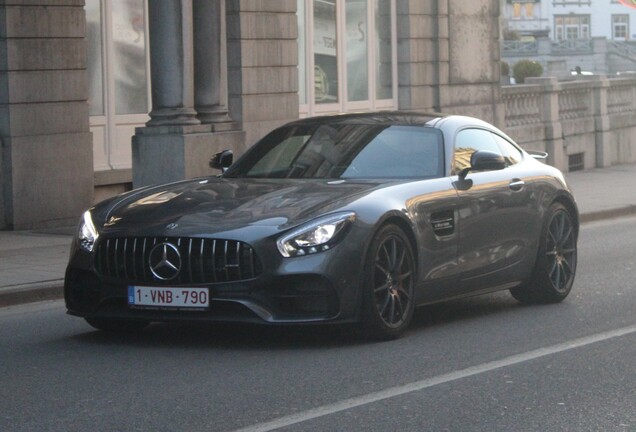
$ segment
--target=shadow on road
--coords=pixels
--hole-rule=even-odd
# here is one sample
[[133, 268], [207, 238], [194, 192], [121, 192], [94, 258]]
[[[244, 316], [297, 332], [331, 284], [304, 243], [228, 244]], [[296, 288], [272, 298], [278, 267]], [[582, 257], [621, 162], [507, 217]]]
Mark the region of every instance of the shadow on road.
[[[153, 323], [140, 333], [120, 334], [94, 331], [86, 324], [87, 332], [73, 336], [78, 342], [100, 345], [116, 345], [142, 347], [155, 347], [160, 346], [180, 347], [219, 348], [237, 350], [251, 350], [302, 349], [338, 347], [370, 344], [375, 343], [361, 340], [353, 325], [323, 325], [269, 326], [244, 324], [172, 323]], [[496, 316], [501, 319], [504, 315], [517, 313], [527, 308], [520, 306], [507, 292], [452, 301], [418, 308], [410, 328], [397, 343], [408, 343], [409, 338], [420, 337], [426, 332], [435, 332], [435, 328], [442, 328], [453, 325], [467, 325], [471, 321], [486, 317]], [[397, 341], [383, 342], [389, 345]]]

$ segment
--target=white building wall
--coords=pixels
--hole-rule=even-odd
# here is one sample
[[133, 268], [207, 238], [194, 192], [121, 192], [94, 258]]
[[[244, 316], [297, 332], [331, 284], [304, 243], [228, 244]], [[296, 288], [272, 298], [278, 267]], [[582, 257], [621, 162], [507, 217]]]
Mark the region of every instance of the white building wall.
[[519, 0], [520, 6], [516, 6], [517, 11], [515, 15], [515, 2], [504, 0], [503, 13], [507, 27], [521, 33], [528, 33], [548, 29], [550, 39], [556, 39], [555, 30], [555, 15], [590, 15], [590, 37], [605, 37], [613, 40], [612, 16], [620, 14], [629, 15], [629, 40], [636, 40], [636, 8], [631, 8], [621, 3], [617, 0], [542, 0], [534, 3], [532, 9], [532, 15], [528, 15], [525, 6], [526, 0]]
[[589, 15], [591, 24], [590, 33], [590, 37], [605, 37], [608, 39], [613, 39], [612, 30], [612, 15], [619, 14], [625, 14], [629, 15], [629, 31], [630, 39], [636, 40], [636, 9], [628, 7], [618, 2], [614, 2], [611, 0], [591, 0], [588, 5], [584, 2], [563, 1], [543, 0], [543, 7], [547, 10], [550, 23], [550, 34], [552, 39], [554, 39], [555, 23], [553, 18], [557, 15]]

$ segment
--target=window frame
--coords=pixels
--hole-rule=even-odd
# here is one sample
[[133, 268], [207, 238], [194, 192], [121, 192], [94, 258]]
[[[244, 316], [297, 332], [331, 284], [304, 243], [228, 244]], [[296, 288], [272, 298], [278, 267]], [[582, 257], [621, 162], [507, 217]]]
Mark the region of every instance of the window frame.
[[[398, 74], [397, 55], [397, 17], [396, 0], [390, 0], [391, 26], [392, 98], [382, 99], [377, 98], [377, 81], [378, 81], [376, 44], [377, 38], [375, 9], [378, 0], [367, 1], [367, 59], [368, 81], [368, 99], [360, 101], [348, 101], [347, 77], [346, 0], [335, 0], [336, 16], [336, 51], [338, 94], [338, 102], [332, 103], [316, 103], [314, 82], [315, 76], [315, 54], [313, 43], [315, 34], [314, 27], [314, 2], [319, 0], [297, 0], [304, 5], [304, 15], [301, 10], [297, 18], [305, 22], [298, 27], [305, 29], [304, 39], [299, 35], [299, 83], [304, 87], [305, 100], [300, 99], [299, 91], [299, 114], [301, 118], [310, 116], [344, 112], [397, 109]], [[303, 58], [305, 59], [304, 69], [300, 65]], [[303, 69], [305, 72], [304, 76], [300, 76]]]
[[[629, 40], [630, 28], [630, 14], [612, 14], [611, 18], [612, 22], [612, 40], [624, 41]], [[617, 28], [624, 28], [624, 36], [617, 36]], [[625, 21], [619, 22], [616, 20], [621, 18]]]
[[[149, 120], [148, 112], [129, 114], [117, 114], [116, 110], [115, 55], [113, 28], [114, 20], [113, 15], [115, 6], [111, 0], [99, 0], [100, 20], [99, 33], [101, 37], [101, 50], [99, 54], [101, 58], [100, 67], [101, 75], [102, 113], [89, 116], [89, 126], [93, 136], [93, 168], [95, 172], [123, 169], [130, 169], [132, 165], [132, 155], [130, 145], [130, 138], [134, 132], [135, 127], [142, 126]], [[144, 23], [145, 65], [147, 109], [151, 107], [150, 53], [149, 44], [148, 0], [141, 0], [144, 16]]]
[[[566, 15], [563, 14], [554, 16], [554, 34], [557, 41], [583, 39], [589, 39], [591, 34], [591, 16], [588, 14], [568, 14]], [[576, 33], [576, 37], [570, 37], [568, 36], [573, 29]]]

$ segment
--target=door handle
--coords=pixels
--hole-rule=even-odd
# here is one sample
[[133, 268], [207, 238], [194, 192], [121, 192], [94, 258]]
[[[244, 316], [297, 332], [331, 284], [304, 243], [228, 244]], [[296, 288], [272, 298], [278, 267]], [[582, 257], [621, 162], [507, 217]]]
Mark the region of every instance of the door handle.
[[509, 188], [514, 191], [518, 191], [522, 189], [525, 184], [526, 183], [522, 180], [518, 179], [513, 179], [509, 185]]

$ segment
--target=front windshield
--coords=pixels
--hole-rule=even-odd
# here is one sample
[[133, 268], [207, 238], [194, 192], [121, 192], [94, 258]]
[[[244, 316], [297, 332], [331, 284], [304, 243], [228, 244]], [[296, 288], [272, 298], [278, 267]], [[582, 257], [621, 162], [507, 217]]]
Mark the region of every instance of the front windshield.
[[305, 125], [285, 127], [275, 130], [258, 143], [224, 175], [228, 177], [279, 178], [425, 178], [441, 177], [443, 172], [443, 146], [440, 131], [429, 127], [396, 125], [341, 124]]

